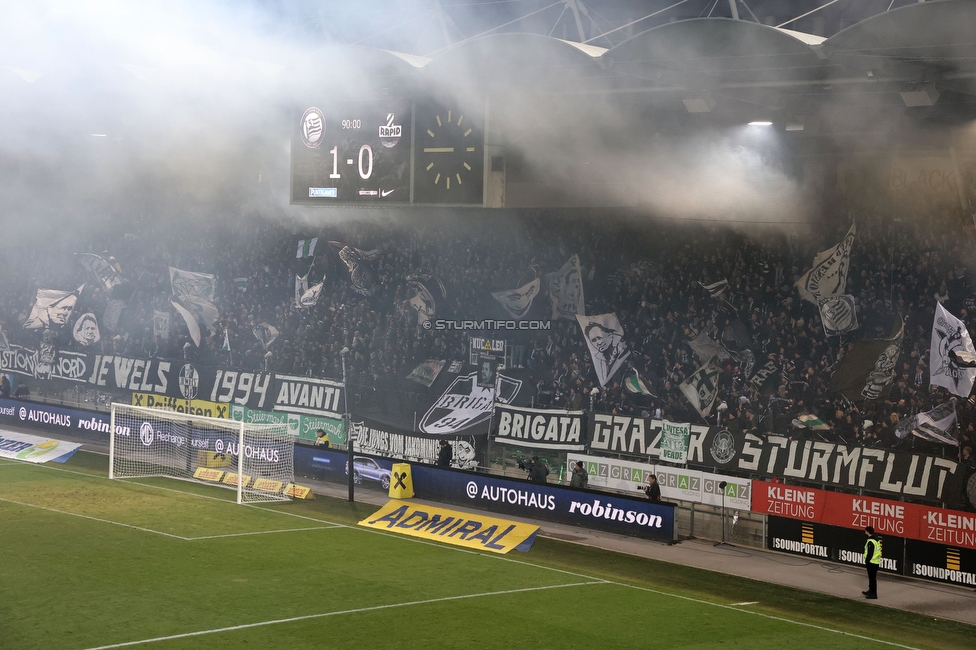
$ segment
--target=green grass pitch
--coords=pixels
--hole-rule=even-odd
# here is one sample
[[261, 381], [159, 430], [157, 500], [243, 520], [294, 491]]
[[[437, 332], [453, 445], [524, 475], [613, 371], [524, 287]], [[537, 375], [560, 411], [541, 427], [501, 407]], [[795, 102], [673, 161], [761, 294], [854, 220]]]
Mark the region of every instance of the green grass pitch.
[[[76, 649], [104, 647], [169, 648], [519, 648], [867, 648], [904, 647], [973, 648], [976, 628], [805, 592], [546, 539], [538, 539], [531, 552], [497, 556], [365, 529], [354, 525], [377, 508], [328, 498], [274, 505], [237, 506], [231, 490], [171, 480], [108, 481], [105, 457], [80, 452], [65, 465], [43, 466], [0, 460], [0, 647]], [[759, 601], [758, 605], [732, 606], [745, 601]]]

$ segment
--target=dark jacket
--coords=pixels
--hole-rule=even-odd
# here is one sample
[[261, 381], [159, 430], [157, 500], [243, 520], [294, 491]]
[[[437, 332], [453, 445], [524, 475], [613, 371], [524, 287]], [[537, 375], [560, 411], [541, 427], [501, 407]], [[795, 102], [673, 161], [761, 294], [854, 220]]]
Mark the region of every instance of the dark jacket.
[[661, 502], [661, 490], [659, 484], [655, 481], [647, 486], [645, 489], [645, 494], [650, 501], [655, 502]]
[[532, 463], [531, 467], [529, 469], [529, 473], [528, 477], [532, 482], [541, 483], [547, 483], [547, 477], [550, 471], [542, 461], [537, 461]]
[[449, 443], [440, 447], [436, 464], [442, 467], [450, 467], [453, 456], [453, 448]]

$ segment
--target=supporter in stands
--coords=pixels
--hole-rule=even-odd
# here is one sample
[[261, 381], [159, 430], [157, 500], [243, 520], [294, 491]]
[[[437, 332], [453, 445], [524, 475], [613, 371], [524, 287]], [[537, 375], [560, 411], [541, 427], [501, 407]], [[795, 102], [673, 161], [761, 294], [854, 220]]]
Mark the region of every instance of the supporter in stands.
[[656, 475], [652, 474], [648, 478], [648, 485], [644, 487], [644, 493], [648, 500], [655, 503], [660, 503], [662, 498], [660, 485], [658, 484]]

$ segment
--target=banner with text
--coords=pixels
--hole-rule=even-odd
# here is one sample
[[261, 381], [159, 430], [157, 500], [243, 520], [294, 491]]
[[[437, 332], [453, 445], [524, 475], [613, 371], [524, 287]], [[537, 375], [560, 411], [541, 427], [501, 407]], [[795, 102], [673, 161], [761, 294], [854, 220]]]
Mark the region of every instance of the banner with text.
[[584, 431], [584, 415], [582, 411], [548, 410], [500, 405], [496, 405], [495, 412], [497, 426], [494, 431], [494, 440], [499, 443], [543, 449], [567, 451], [581, 451], [585, 448]]

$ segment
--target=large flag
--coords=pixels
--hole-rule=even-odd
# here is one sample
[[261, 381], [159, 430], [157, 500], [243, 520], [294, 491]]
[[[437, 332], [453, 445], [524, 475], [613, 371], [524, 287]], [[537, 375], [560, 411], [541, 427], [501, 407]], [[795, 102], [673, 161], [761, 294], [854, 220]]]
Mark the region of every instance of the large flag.
[[199, 347], [201, 342], [202, 336], [200, 325], [194, 314], [181, 304], [175, 299], [171, 299], [171, 304], [183, 318], [187, 326], [191, 338], [196, 346]]
[[961, 368], [949, 352], [959, 351], [976, 353], [971, 337], [962, 321], [948, 312], [941, 303], [937, 303], [931, 338], [930, 357], [930, 384], [944, 387], [954, 394], [963, 397], [968, 397], [976, 379], [976, 368]]
[[308, 308], [316, 305], [319, 299], [325, 282], [319, 282], [303, 292], [299, 299], [299, 306], [302, 308]]
[[[212, 330], [216, 321], [219, 317], [218, 311], [213, 303], [215, 294], [216, 276], [209, 274], [191, 272], [169, 267], [172, 291], [180, 305], [178, 312], [186, 319], [189, 312], [197, 321], [197, 331], [203, 328]], [[195, 343], [199, 346], [199, 338], [194, 338]]]
[[102, 320], [102, 324], [109, 330], [115, 332], [119, 330], [118, 325], [122, 312], [125, 307], [125, 302], [121, 300], [109, 300], [103, 313]]
[[414, 381], [423, 385], [428, 388], [431, 387], [446, 364], [446, 360], [439, 360], [429, 359], [418, 365], [407, 377], [407, 379]]
[[262, 322], [252, 328], [252, 332], [257, 340], [261, 343], [266, 350], [276, 339], [279, 333], [275, 327], [265, 322]]
[[594, 369], [601, 387], [605, 386], [609, 380], [622, 366], [631, 353], [627, 343], [623, 339], [623, 331], [618, 318], [613, 312], [607, 314], [586, 316], [576, 315], [576, 319], [579, 324], [587, 343]]
[[83, 268], [87, 271], [91, 278], [102, 285], [106, 291], [110, 292], [113, 288], [122, 284], [124, 280], [120, 272], [120, 268], [117, 263], [113, 265], [109, 261], [98, 255], [93, 253], [76, 253], [75, 258]]
[[909, 433], [921, 439], [944, 444], [959, 445], [958, 439], [955, 434], [956, 414], [955, 406], [957, 401], [953, 398], [949, 401], [939, 405], [927, 412], [921, 413], [909, 418], [904, 419], [896, 428], [897, 437], [904, 439]]
[[728, 280], [724, 278], [722, 280], [706, 285], [700, 282], [699, 283], [710, 295], [713, 299], [717, 299], [721, 298], [729, 286]]
[[709, 363], [699, 369], [678, 386], [681, 391], [702, 417], [708, 416], [717, 399], [719, 388], [720, 369], [713, 364]]
[[317, 244], [318, 239], [317, 237], [311, 239], [299, 240], [296, 255], [296, 259], [308, 258], [314, 256], [315, 249]]
[[858, 329], [859, 325], [853, 296], [845, 294], [820, 297], [818, 302], [822, 321], [826, 336], [836, 336], [845, 334]]
[[224, 334], [224, 340], [220, 351], [225, 351], [230, 352], [231, 350], [228, 331], [225, 327]]
[[94, 313], [86, 312], [79, 317], [76, 321], [73, 328], [73, 338], [80, 344], [87, 347], [96, 343], [101, 339], [97, 321]]
[[636, 370], [631, 370], [624, 374], [623, 385], [626, 391], [635, 394], [647, 396], [656, 397], [647, 387], [645, 383], [640, 378]]
[[295, 279], [294, 307], [301, 308], [301, 296], [309, 289], [308, 284], [308, 273], [303, 277], [296, 274]]
[[372, 266], [372, 262], [378, 258], [380, 254], [379, 250], [364, 251], [337, 241], [332, 241], [328, 243], [338, 250], [338, 256], [349, 270], [351, 283], [355, 291], [359, 294], [369, 296], [374, 293], [379, 283], [378, 275]]
[[169, 266], [172, 294], [182, 301], [189, 298], [195, 301], [202, 299], [212, 303], [214, 299], [215, 291], [216, 277], [211, 274], [199, 273], [186, 271]]
[[23, 325], [25, 329], [61, 328], [68, 322], [79, 296], [83, 290], [84, 284], [74, 291], [67, 291], [47, 289], [38, 289], [29, 316]]
[[883, 396], [891, 387], [904, 333], [903, 321], [892, 338], [869, 340], [858, 340], [843, 358], [831, 379], [831, 389], [840, 393], [850, 401], [862, 401], [866, 399], [877, 399]]
[[412, 275], [407, 277], [407, 292], [410, 297], [405, 301], [405, 307], [414, 310], [417, 315], [417, 323], [420, 327], [436, 317], [439, 303], [443, 305], [447, 297], [447, 292], [443, 283], [437, 276], [429, 275]]
[[564, 318], [572, 320], [577, 315], [585, 315], [585, 308], [581, 272], [578, 254], [574, 254], [557, 272], [545, 274], [545, 285], [549, 294], [552, 307], [552, 319]]
[[842, 241], [833, 247], [819, 253], [813, 260], [813, 267], [795, 283], [802, 298], [816, 305], [819, 298], [839, 294], [845, 293], [850, 256], [856, 230], [855, 224], [853, 224]]
[[696, 338], [688, 342], [688, 343], [701, 362], [706, 362], [716, 357], [720, 360], [730, 359], [730, 355], [724, 347], [709, 337], [706, 332], [702, 331]]
[[521, 319], [525, 317], [532, 305], [533, 301], [539, 292], [541, 284], [540, 278], [536, 278], [516, 289], [507, 291], [492, 292], [492, 297], [496, 299], [508, 313], [512, 318]]
[[157, 338], [166, 338], [169, 336], [170, 326], [170, 316], [169, 312], [155, 309], [153, 311], [153, 336]]

